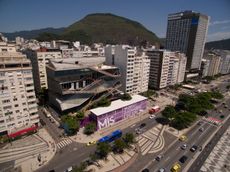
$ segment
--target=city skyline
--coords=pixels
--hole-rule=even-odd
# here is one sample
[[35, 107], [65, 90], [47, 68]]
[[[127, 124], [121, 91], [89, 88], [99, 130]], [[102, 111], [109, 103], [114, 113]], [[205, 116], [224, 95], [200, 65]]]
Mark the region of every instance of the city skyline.
[[227, 0], [218, 1], [214, 0], [209, 1], [205, 0], [207, 3], [203, 2], [202, 5], [199, 0], [189, 1], [177, 0], [175, 4], [171, 4], [168, 0], [160, 3], [156, 1], [150, 2], [127, 1], [123, 2], [119, 0], [117, 1], [106, 1], [104, 0], [92, 2], [87, 0], [85, 1], [68, 1], [68, 3], [61, 1], [55, 1], [55, 5], [52, 1], [47, 2], [42, 0], [38, 2], [34, 1], [32, 2], [25, 0], [18, 2], [14, 0], [10, 1], [1, 0], [0, 5], [0, 18], [2, 26], [1, 27], [0, 32], [12, 32], [17, 31], [38, 29], [50, 27], [58, 28], [61, 27], [66, 27], [92, 13], [110, 13], [131, 19], [141, 23], [148, 29], [156, 33], [158, 37], [166, 37], [167, 20], [168, 14], [187, 10], [191, 10], [205, 14], [211, 17], [209, 28], [207, 41], [210, 41], [230, 38], [230, 15], [228, 12], [228, 8], [230, 4]]

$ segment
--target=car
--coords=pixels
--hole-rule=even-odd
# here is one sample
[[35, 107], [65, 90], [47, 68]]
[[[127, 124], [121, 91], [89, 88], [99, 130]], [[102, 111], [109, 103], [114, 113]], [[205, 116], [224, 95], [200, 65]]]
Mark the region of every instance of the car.
[[178, 160], [182, 163], [186, 163], [185, 162], [188, 158], [188, 157], [184, 155], [185, 156], [183, 156]]
[[87, 143], [87, 146], [89, 146], [93, 145], [97, 143], [97, 141], [91, 141]]
[[228, 108], [228, 106], [226, 105], [224, 105], [224, 108]]
[[155, 118], [155, 115], [152, 115], [148, 118], [152, 119]]
[[202, 127], [198, 130], [201, 132], [205, 131], [204, 130], [204, 128]]
[[198, 125], [202, 125], [203, 123], [204, 122], [200, 121], [199, 120]]
[[146, 123], [142, 123], [139, 128], [142, 128], [146, 126]]
[[181, 169], [181, 167], [179, 163], [176, 163], [172, 166], [171, 171], [174, 172], [179, 172]]
[[181, 147], [181, 149], [185, 150], [187, 148], [187, 144], [183, 144]]
[[87, 159], [83, 162], [88, 166], [95, 164], [93, 163], [95, 162], [90, 159]]
[[180, 141], [186, 141], [187, 140], [187, 136], [185, 135], [181, 135], [179, 138]]
[[192, 152], [195, 152], [197, 150], [198, 146], [194, 145], [190, 148], [191, 153]]
[[158, 161], [160, 161], [163, 157], [163, 155], [158, 155], [155, 159]]
[[48, 172], [55, 172], [55, 170], [51, 170]]
[[73, 171], [73, 167], [71, 166], [67, 168], [69, 169], [66, 170], [66, 172], [70, 172]]
[[141, 171], [143, 172], [149, 172], [149, 169], [146, 168]]
[[138, 128], [136, 131], [136, 134], [141, 134], [142, 130], [141, 132], [141, 129]]
[[160, 172], [165, 172], [165, 169], [163, 168], [161, 168], [157, 171]]
[[224, 111], [220, 110], [219, 109], [219, 113], [222, 113]]

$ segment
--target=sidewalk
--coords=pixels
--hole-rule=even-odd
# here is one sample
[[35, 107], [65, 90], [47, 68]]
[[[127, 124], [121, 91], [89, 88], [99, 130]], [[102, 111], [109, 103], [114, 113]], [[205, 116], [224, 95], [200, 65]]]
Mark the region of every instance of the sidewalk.
[[[46, 143], [48, 147], [48, 152], [47, 150], [43, 152], [38, 153], [31, 156], [29, 156], [25, 158], [20, 159], [15, 161], [15, 167], [21, 167], [21, 171], [26, 172], [31, 172], [36, 170], [47, 163], [49, 161], [52, 159], [56, 152], [56, 148], [55, 143], [52, 138], [48, 133], [46, 130], [47, 129], [41, 128], [36, 135], [42, 140]], [[38, 158], [40, 156], [41, 161], [39, 163]]]
[[92, 165], [87, 168], [87, 170], [92, 170], [92, 172], [106, 172], [108, 171], [119, 172], [123, 171], [129, 167], [136, 159], [139, 151], [135, 152], [135, 146], [134, 146], [130, 149], [125, 149], [123, 153], [121, 154], [114, 154], [113, 152], [108, 155], [107, 160], [101, 160], [97, 161], [97, 162], [99, 166], [95, 165]]
[[77, 134], [77, 135], [69, 137], [72, 139], [72, 140], [81, 143], [87, 143], [90, 141], [99, 140], [100, 138], [109, 134], [115, 130], [118, 129], [124, 129], [128, 127], [134, 126], [136, 123], [141, 121], [149, 117], [150, 115], [148, 112], [149, 108], [153, 106], [154, 105], [158, 105], [161, 107], [161, 111], [156, 113], [155, 115], [157, 116], [157, 114], [161, 113], [161, 112], [164, 108], [166, 106], [173, 103], [171, 99], [164, 97], [158, 97], [155, 102], [153, 102], [149, 100], [147, 107], [147, 108], [145, 111], [141, 112], [134, 117], [128, 118], [117, 123], [109, 127], [107, 127], [98, 131], [97, 131], [93, 134], [89, 136], [88, 136], [83, 133], [84, 129], [85, 128], [81, 128]]

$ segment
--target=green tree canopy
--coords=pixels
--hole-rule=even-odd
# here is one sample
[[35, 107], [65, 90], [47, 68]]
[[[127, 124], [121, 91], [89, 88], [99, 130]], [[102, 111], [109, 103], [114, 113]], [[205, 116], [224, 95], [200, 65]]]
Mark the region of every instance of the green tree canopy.
[[225, 97], [218, 91], [212, 91], [211, 94], [212, 97], [216, 99], [223, 99]]
[[121, 100], [126, 101], [127, 100], [131, 100], [132, 98], [130, 94], [126, 93], [122, 95], [124, 96], [121, 97]]
[[162, 115], [169, 120], [175, 118], [175, 117], [177, 113], [174, 107], [170, 105], [168, 105], [168, 107], [167, 105], [163, 111], [162, 110]]
[[76, 133], [79, 129], [80, 128], [80, 124], [76, 117], [77, 116], [63, 115], [61, 118], [62, 123], [65, 125], [67, 125], [68, 130], [68, 134], [72, 134], [71, 135]]
[[133, 134], [131, 133], [126, 133], [124, 137], [123, 136], [124, 141], [127, 143], [128, 147], [130, 143], [131, 144], [135, 142], [135, 139]]
[[108, 154], [111, 150], [111, 146], [107, 143], [105, 142], [101, 142], [103, 143], [99, 143], [97, 146], [97, 148], [96, 148], [102, 158], [107, 158]]
[[196, 115], [194, 113], [188, 112], [179, 112], [175, 117], [175, 118], [172, 123], [173, 127], [174, 127], [180, 130], [186, 128], [190, 126], [192, 122], [194, 122], [196, 119]]
[[96, 124], [94, 122], [90, 122], [92, 123], [87, 124], [84, 129], [84, 134], [89, 135], [93, 134], [96, 130]]
[[114, 142], [114, 146], [115, 150], [122, 150], [126, 147], [126, 143], [120, 138], [118, 140], [117, 138]]

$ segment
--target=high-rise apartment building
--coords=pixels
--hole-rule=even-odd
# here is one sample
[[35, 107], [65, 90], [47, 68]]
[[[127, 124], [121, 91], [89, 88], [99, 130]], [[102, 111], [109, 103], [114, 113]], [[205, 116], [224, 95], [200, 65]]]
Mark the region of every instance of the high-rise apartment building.
[[114, 65], [118, 67], [119, 67], [121, 74], [121, 85], [122, 83], [121, 91], [128, 93], [132, 95], [147, 91], [148, 89], [149, 69], [150, 65], [150, 61], [148, 57], [144, 52], [137, 50], [137, 48], [128, 46], [126, 45], [118, 45], [114, 46], [107, 46], [105, 49], [106, 62], [104, 62], [108, 65]]
[[5, 43], [0, 43], [0, 134], [11, 134], [31, 127], [34, 125], [38, 125], [39, 119], [34, 88], [32, 71], [31, 62], [27, 59], [25, 55], [15, 51], [15, 47], [13, 45], [9, 45], [9, 46]]
[[149, 56], [150, 60], [150, 67], [149, 82], [149, 86], [150, 88], [159, 89], [164, 88], [170, 85], [173, 85], [177, 83], [183, 82], [185, 74], [186, 62], [186, 57], [183, 53], [167, 51], [165, 50], [147, 50], [147, 55]]
[[221, 60], [221, 57], [218, 55], [214, 53], [211, 52], [207, 54], [207, 56], [206, 54], [204, 58], [208, 60], [209, 60], [209, 65], [208, 69], [207, 76], [213, 76], [219, 73], [219, 68]]
[[40, 92], [42, 88], [48, 89], [47, 79], [46, 66], [48, 63], [50, 58], [51, 59], [57, 59], [62, 58], [62, 55], [60, 50], [58, 49], [53, 49], [41, 48], [39, 49], [34, 51], [30, 51], [30, 50], [26, 52], [27, 56], [31, 61], [33, 69], [33, 75], [35, 87], [36, 93]]
[[206, 39], [207, 31], [208, 31], [209, 17], [200, 13], [199, 13], [192, 11], [183, 11], [185, 12], [181, 12], [168, 15], [168, 22], [166, 38], [166, 44], [165, 48], [170, 50], [173, 51], [179, 51], [186, 54], [187, 58], [187, 61], [186, 70], [191, 71], [196, 71], [200, 70], [201, 60], [203, 56], [204, 47]]
[[227, 74], [230, 73], [230, 51], [228, 50], [214, 50], [214, 52], [218, 54], [219, 56], [220, 54], [221, 59], [219, 69], [219, 73], [223, 74]]

